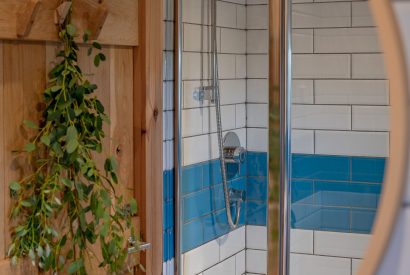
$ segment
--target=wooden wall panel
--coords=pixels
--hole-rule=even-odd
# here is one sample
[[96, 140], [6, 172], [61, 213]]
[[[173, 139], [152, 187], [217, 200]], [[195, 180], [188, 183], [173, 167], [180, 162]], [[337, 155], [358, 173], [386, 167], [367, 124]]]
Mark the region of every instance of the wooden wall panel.
[[[31, 119], [37, 122], [41, 115], [39, 103], [42, 99], [42, 93], [46, 85], [48, 71], [56, 64], [55, 55], [59, 48], [58, 44], [54, 43], [0, 41], [0, 197], [3, 203], [0, 207], [0, 221], [4, 221], [0, 231], [0, 274], [28, 274], [28, 266], [22, 265], [12, 270], [9, 261], [3, 261], [10, 242], [8, 217], [10, 200], [7, 185], [12, 180], [19, 179], [28, 166], [21, 157], [12, 154], [12, 150], [22, 148], [27, 141], [34, 133], [21, 126], [24, 119]], [[134, 148], [141, 152], [141, 143], [135, 143], [133, 128], [134, 119], [133, 115], [134, 111], [141, 113], [143, 112], [135, 110], [133, 98], [134, 88], [134, 49], [130, 47], [104, 47], [103, 51], [107, 57], [107, 62], [102, 62], [97, 69], [93, 63], [93, 59], [86, 55], [87, 47], [81, 47], [79, 56], [80, 64], [90, 81], [98, 85], [97, 95], [106, 107], [106, 112], [111, 118], [111, 124], [105, 126], [106, 137], [104, 141], [103, 154], [96, 156], [100, 167], [103, 169], [103, 162], [107, 156], [115, 156], [119, 164], [119, 177], [120, 183], [118, 192], [125, 195], [129, 198], [134, 195], [135, 184], [141, 184], [134, 181]], [[142, 104], [136, 107], [142, 108]]]

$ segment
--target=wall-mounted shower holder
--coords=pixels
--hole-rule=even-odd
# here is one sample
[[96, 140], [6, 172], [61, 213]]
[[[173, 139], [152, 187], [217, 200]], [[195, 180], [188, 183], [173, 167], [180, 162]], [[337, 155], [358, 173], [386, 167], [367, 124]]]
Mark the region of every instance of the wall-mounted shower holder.
[[239, 138], [236, 133], [232, 132], [228, 132], [225, 136], [223, 142], [223, 149], [225, 161], [225, 163], [234, 163], [239, 165], [240, 163], [244, 162], [246, 150], [241, 146]]
[[205, 100], [211, 101], [211, 103], [214, 103], [215, 99], [214, 91], [214, 87], [212, 86], [202, 86], [197, 88], [196, 88], [193, 93], [193, 96], [194, 100], [201, 102], [202, 102]]

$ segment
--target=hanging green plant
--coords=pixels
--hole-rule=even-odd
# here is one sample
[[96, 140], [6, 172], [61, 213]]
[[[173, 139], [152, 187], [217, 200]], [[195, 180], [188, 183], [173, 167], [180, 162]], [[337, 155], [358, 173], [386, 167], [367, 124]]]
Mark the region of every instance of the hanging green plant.
[[[64, 23], [60, 26], [59, 35], [63, 48], [56, 56], [62, 61], [54, 67], [49, 74], [49, 86], [44, 92], [45, 109], [40, 124], [30, 121], [24, 121], [26, 127], [37, 129], [37, 133], [20, 153], [24, 154], [30, 164], [30, 172], [20, 180], [11, 182], [9, 186], [13, 204], [11, 210], [11, 218], [14, 224], [11, 236], [12, 240], [8, 253], [15, 265], [20, 258], [28, 257], [41, 270], [56, 273], [63, 271], [73, 274], [87, 274], [87, 267], [92, 257], [99, 261], [99, 266], [105, 268], [109, 274], [120, 274], [126, 265], [127, 255], [127, 241], [126, 230], [130, 230], [134, 234], [131, 222], [131, 216], [136, 214], [137, 205], [134, 199], [128, 202], [114, 192], [118, 179], [116, 172], [117, 163], [113, 157], [107, 159], [102, 170], [97, 167], [93, 154], [102, 152], [102, 141], [104, 137], [103, 124], [110, 122], [103, 105], [94, 94], [98, 86], [88, 81], [78, 65], [77, 61], [79, 48], [75, 41], [77, 34], [76, 27], [70, 23], [71, 10]], [[88, 56], [92, 55], [93, 49], [98, 51], [94, 56], [94, 63], [97, 67], [106, 58], [102, 52], [100, 44], [94, 41], [88, 51]], [[88, 42], [89, 32], [83, 35], [84, 42]], [[99, 252], [94, 252], [92, 248], [101, 247]]]

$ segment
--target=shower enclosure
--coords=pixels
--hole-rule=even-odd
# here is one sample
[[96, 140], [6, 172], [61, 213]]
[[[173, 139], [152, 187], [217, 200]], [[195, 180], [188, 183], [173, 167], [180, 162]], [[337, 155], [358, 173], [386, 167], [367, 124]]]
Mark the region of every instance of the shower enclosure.
[[179, 0], [176, 5], [178, 37], [176, 117], [176, 234], [176, 271], [182, 275], [286, 274], [297, 275], [338, 274], [349, 275], [354, 274], [363, 257], [371, 232], [381, 193], [385, 166], [389, 153], [389, 83], [384, 72], [383, 55], [367, 1], [324, 1], [300, 0], [291, 2], [275, 0]]

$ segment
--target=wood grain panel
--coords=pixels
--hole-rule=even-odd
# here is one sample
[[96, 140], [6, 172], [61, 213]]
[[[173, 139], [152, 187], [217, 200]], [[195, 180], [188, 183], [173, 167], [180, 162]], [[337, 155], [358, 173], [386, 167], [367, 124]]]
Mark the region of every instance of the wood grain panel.
[[[4, 128], [4, 118], [3, 114], [4, 110], [4, 105], [3, 72], [2, 68], [3, 64], [3, 43], [4, 42], [0, 41], [0, 201], [4, 202], [6, 194], [5, 171], [5, 164], [4, 160], [5, 156], [4, 147], [4, 136], [6, 132]], [[5, 248], [5, 232], [4, 223], [1, 224], [0, 231], [0, 260], [4, 259], [6, 255]], [[0, 221], [4, 221], [7, 217], [4, 207], [0, 207]]]
[[[104, 3], [108, 9], [109, 13], [98, 39], [102, 44], [119, 45], [125, 45], [134, 46], [138, 45], [138, 35], [137, 31], [138, 17], [138, 1], [132, 0], [105, 0]], [[33, 40], [37, 40], [54, 41], [58, 40], [57, 33], [57, 29], [54, 23], [54, 11], [58, 6], [59, 0], [42, 0], [38, 13], [36, 16], [29, 35], [24, 39]], [[5, 39], [17, 39], [17, 14], [23, 7], [26, 0], [2, 0], [0, 3], [0, 38]], [[88, 7], [97, 6], [99, 1], [95, 0], [77, 0], [74, 4], [74, 11], [73, 22], [79, 29], [79, 33], [83, 33], [83, 30], [87, 29], [88, 24], [88, 20], [92, 21], [94, 19], [88, 17], [94, 11]]]

